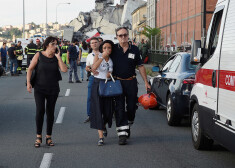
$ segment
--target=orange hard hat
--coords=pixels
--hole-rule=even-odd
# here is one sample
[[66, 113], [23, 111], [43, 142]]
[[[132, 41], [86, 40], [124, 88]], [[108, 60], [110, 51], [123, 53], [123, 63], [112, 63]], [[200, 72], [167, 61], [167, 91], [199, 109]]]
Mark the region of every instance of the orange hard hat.
[[153, 108], [157, 106], [156, 94], [155, 96], [155, 94], [151, 92], [151, 93], [141, 95], [138, 100], [138, 102], [145, 108], [143, 109]]

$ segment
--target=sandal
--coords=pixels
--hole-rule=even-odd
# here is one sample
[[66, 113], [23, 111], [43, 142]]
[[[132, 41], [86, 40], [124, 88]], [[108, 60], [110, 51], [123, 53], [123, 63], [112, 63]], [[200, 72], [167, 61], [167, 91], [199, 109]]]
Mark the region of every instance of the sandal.
[[[39, 148], [42, 142], [42, 138], [41, 137], [37, 137], [35, 142], [34, 145], [35, 148]], [[40, 141], [40, 142], [39, 143], [39, 141]]]
[[55, 145], [52, 141], [51, 137], [46, 137], [46, 142], [47, 146], [55, 146]]

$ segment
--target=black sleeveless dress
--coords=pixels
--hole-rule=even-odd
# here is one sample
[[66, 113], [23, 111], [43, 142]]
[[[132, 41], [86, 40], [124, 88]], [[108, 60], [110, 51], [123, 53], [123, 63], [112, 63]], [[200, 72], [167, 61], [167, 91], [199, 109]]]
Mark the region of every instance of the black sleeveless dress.
[[59, 67], [58, 62], [58, 60], [55, 55], [53, 58], [49, 58], [45, 56], [40, 52], [39, 58], [36, 71], [35, 88], [34, 86], [35, 91], [37, 91], [47, 95], [58, 95], [60, 91], [59, 85], [60, 75]]

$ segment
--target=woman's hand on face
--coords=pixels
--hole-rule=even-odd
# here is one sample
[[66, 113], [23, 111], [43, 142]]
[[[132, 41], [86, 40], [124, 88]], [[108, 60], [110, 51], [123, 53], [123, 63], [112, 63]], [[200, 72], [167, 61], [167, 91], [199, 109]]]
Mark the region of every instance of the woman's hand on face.
[[104, 59], [109, 57], [109, 55], [110, 53], [106, 51], [105, 50], [102, 54], [102, 56]]
[[29, 83], [27, 83], [27, 91], [30, 93], [32, 93], [32, 85]]

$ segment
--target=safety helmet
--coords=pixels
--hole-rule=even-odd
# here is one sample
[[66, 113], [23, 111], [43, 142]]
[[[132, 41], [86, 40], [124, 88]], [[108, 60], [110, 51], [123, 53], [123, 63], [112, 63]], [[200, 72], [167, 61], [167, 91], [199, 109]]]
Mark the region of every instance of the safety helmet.
[[138, 100], [138, 102], [141, 103], [139, 104], [145, 108], [143, 109], [153, 108], [157, 106], [157, 104], [156, 95], [152, 92], [150, 93], [141, 95]]

